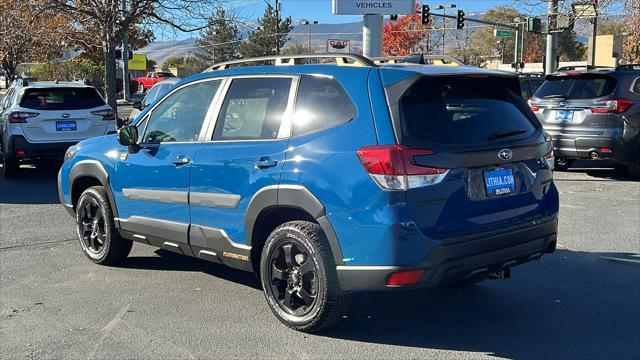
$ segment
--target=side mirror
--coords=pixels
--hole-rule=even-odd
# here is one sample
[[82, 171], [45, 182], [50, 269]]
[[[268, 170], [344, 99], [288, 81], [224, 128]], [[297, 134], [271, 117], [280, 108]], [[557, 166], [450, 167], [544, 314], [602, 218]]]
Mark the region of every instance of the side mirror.
[[121, 128], [128, 126], [130, 122], [130, 119], [125, 117], [119, 117], [117, 118], [116, 119], [116, 128], [120, 129]]
[[144, 107], [141, 101], [135, 101], [133, 104], [133, 108], [134, 108], [141, 111], [145, 108]]
[[118, 142], [122, 145], [130, 147], [137, 147], [138, 135], [137, 127], [128, 125], [118, 129]]

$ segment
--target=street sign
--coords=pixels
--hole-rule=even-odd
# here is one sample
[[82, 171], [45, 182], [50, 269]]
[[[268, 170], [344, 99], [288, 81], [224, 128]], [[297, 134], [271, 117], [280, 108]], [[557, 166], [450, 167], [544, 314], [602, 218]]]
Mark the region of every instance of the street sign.
[[333, 0], [333, 15], [386, 15], [399, 14], [401, 15], [414, 13], [416, 0]]
[[327, 41], [327, 52], [334, 53], [350, 53], [350, 40], [336, 39], [330, 39], [328, 40]]
[[512, 30], [494, 29], [494, 36], [497, 37], [510, 37], [513, 35], [513, 31]]
[[133, 58], [132, 59], [128, 61], [128, 69], [131, 70], [146, 71], [147, 69], [147, 58], [145, 55], [139, 54], [133, 54]]

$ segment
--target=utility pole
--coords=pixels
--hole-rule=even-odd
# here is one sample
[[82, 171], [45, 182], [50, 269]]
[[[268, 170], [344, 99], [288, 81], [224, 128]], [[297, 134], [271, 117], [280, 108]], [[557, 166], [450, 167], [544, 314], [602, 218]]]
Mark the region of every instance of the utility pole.
[[591, 27], [591, 36], [589, 37], [588, 50], [588, 59], [587, 64], [591, 66], [595, 66], [596, 43], [597, 29], [597, 24], [598, 16], [597, 12], [598, 8], [598, 0], [593, 0], [593, 3], [595, 16], [590, 19]]
[[[123, 99], [125, 102], [128, 101], [130, 88], [128, 63], [129, 57], [128, 34], [128, 30], [126, 27], [123, 32], [122, 50], [123, 74], [122, 80], [123, 82]], [[127, 10], [126, 0], [122, 0], [122, 5], [123, 17]]]
[[548, 5], [548, 31], [546, 39], [545, 73], [546, 74], [554, 73], [557, 69], [556, 59], [557, 53], [557, 33], [552, 32], [551, 30], [555, 29], [557, 24], [558, 0], [549, 0]]
[[275, 0], [275, 4], [276, 22], [276, 37], [275, 35], [276, 43], [276, 55], [280, 55], [280, 43], [279, 45], [280, 37], [280, 5], [279, 0]]
[[448, 5], [440, 5], [435, 9], [439, 10], [443, 10], [443, 18], [442, 39], [442, 55], [445, 55], [445, 49], [446, 31], [446, 27], [447, 23], [446, 19], [447, 19], [446, 13], [446, 9], [456, 8], [456, 4], [450, 4]]

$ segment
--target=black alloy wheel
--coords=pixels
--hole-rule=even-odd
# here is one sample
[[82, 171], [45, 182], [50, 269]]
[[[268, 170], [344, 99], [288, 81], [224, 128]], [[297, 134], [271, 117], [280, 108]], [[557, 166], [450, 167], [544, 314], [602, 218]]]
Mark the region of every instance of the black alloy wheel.
[[122, 238], [116, 230], [111, 209], [106, 191], [102, 186], [94, 186], [85, 190], [81, 195], [76, 206], [76, 225], [77, 233], [83, 252], [89, 260], [95, 263], [105, 265], [111, 265], [123, 260], [127, 257], [132, 247], [132, 241]]
[[349, 305], [350, 294], [341, 290], [337, 273], [336, 264], [329, 244], [320, 226], [316, 223], [305, 221], [291, 221], [276, 227], [267, 239], [263, 248], [260, 261], [260, 277], [266, 300], [275, 316], [283, 323], [293, 329], [305, 332], [315, 332], [331, 326], [341, 320]]
[[268, 288], [280, 307], [290, 314], [297, 316], [303, 316], [309, 314], [317, 299], [318, 288], [317, 279], [317, 266], [307, 250], [303, 246], [290, 241], [286, 241], [279, 244], [270, 255], [269, 262], [271, 265], [268, 270], [271, 281]]
[[102, 212], [101, 208], [96, 199], [90, 197], [88, 201], [84, 202], [83, 207], [79, 209], [78, 224], [80, 228], [80, 235], [86, 249], [94, 254], [98, 255], [104, 251], [106, 242], [105, 221], [104, 213]]

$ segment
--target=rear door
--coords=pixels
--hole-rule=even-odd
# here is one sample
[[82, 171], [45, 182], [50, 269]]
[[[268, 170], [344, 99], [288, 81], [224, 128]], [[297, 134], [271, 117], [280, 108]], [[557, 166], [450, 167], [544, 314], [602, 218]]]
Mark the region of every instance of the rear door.
[[197, 256], [211, 257], [212, 252], [200, 251], [204, 249], [212, 249], [214, 254], [218, 254], [220, 261], [242, 267], [249, 267], [244, 218], [253, 196], [262, 188], [278, 185], [290, 134], [292, 109], [297, 76], [268, 76], [236, 77], [228, 80], [226, 95], [220, 105], [215, 124], [211, 125], [207, 139], [200, 147], [193, 162], [190, 191], [191, 219], [190, 242]]
[[29, 117], [21, 126], [26, 139], [31, 142], [79, 141], [88, 138], [107, 134], [107, 130], [114, 130], [115, 119], [109, 107], [95, 89], [90, 87], [53, 87], [49, 88], [26, 88], [19, 96], [18, 107], [14, 110], [36, 113], [35, 117]]
[[408, 176], [407, 202], [418, 227], [426, 234], [446, 237], [452, 234], [471, 232], [525, 221], [530, 216], [543, 216], [543, 188], [551, 183], [551, 171], [544, 157], [551, 150], [551, 145], [545, 141], [542, 129], [522, 98], [518, 79], [510, 77], [495, 77], [479, 75], [457, 76], [420, 77], [400, 96], [398, 116], [394, 119], [397, 137], [400, 144], [410, 149], [411, 161], [418, 169], [418, 174], [426, 173], [424, 168], [432, 168], [434, 174], [445, 172], [444, 180], [432, 181], [432, 176]]

